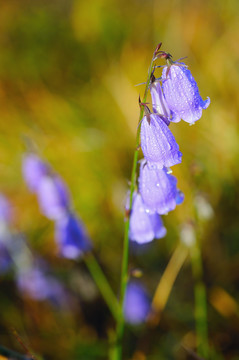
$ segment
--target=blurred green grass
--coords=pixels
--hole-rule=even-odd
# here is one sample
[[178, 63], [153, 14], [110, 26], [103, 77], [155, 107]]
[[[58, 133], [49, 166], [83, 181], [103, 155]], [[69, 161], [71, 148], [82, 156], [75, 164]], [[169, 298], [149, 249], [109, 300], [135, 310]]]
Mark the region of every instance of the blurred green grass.
[[[206, 282], [209, 293], [213, 286], [222, 287], [237, 300], [239, 275], [239, 229], [238, 225], [239, 193], [238, 141], [239, 81], [239, 3], [235, 0], [223, 1], [187, 1], [181, 0], [159, 1], [76, 0], [46, 1], [45, 0], [0, 1], [0, 191], [8, 197], [14, 207], [14, 221], [16, 228], [25, 233], [32, 247], [54, 262], [53, 228], [39, 212], [35, 198], [28, 192], [21, 177], [21, 158], [25, 150], [23, 138], [29, 137], [42, 155], [64, 179], [69, 186], [75, 208], [85, 223], [114, 289], [118, 289], [122, 245], [124, 204], [131, 169], [138, 115], [138, 94], [144, 90], [134, 85], [144, 81], [153, 50], [158, 42], [163, 42], [163, 49], [171, 53], [175, 59], [188, 55], [186, 60], [198, 84], [203, 100], [209, 95], [212, 103], [199, 122], [190, 128], [186, 123], [172, 124], [172, 130], [183, 153], [183, 163], [175, 169], [179, 187], [185, 194], [185, 202], [165, 219], [169, 235], [164, 239], [153, 243], [132, 259], [132, 266], [142, 266], [145, 273], [143, 279], [152, 294], [178, 240], [178, 232], [181, 224], [191, 219], [195, 194], [199, 192], [205, 196], [214, 209], [214, 217], [204, 227], [202, 238]], [[6, 332], [9, 322], [27, 336], [32, 348], [50, 359], [68, 357], [89, 359], [103, 356], [97, 339], [98, 335], [82, 314], [55, 314], [49, 307], [25, 302], [13, 290], [1, 295], [0, 306], [4, 314], [1, 325], [0, 342], [14, 348], [19, 346]], [[149, 359], [186, 358], [177, 347], [185, 334], [193, 330], [193, 295], [190, 265], [186, 264], [179, 276], [163, 318], [161, 328], [154, 330], [155, 344], [149, 353]], [[235, 359], [239, 356], [238, 319], [223, 318], [213, 307], [209, 307], [209, 319], [210, 339], [215, 349], [226, 359]], [[87, 342], [96, 349], [87, 355]], [[128, 340], [135, 342], [136, 334], [128, 334]], [[67, 270], [71, 271], [73, 265], [68, 265]]]

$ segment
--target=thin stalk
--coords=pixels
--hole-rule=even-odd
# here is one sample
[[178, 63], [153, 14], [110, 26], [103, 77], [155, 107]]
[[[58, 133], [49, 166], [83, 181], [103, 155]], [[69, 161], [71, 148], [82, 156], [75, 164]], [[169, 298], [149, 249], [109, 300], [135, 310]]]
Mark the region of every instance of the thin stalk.
[[164, 272], [156, 289], [153, 299], [152, 303], [152, 307], [154, 312], [154, 320], [155, 324], [159, 322], [161, 313], [165, 307], [177, 276], [179, 273], [188, 255], [188, 248], [181, 244], [179, 244], [174, 251], [166, 268]]
[[206, 291], [205, 286], [202, 279], [203, 273], [201, 250], [199, 245], [197, 241], [191, 248], [191, 258], [192, 270], [195, 283], [194, 287], [195, 303], [195, 312], [196, 332], [196, 336], [198, 355], [204, 357], [202, 358], [208, 359], [209, 353], [208, 335], [207, 316], [207, 304]]
[[[116, 340], [112, 358], [114, 360], [118, 360], [122, 359], [122, 342], [124, 330], [124, 315], [123, 311], [124, 301], [128, 279], [128, 269], [129, 247], [129, 226], [130, 216], [128, 215], [125, 221], [124, 236], [123, 251], [122, 264], [121, 275], [120, 298], [119, 303], [120, 309], [119, 316], [117, 324], [116, 333]], [[143, 118], [144, 114], [144, 107], [140, 105], [140, 112], [138, 125], [136, 139], [136, 148], [134, 152], [133, 162], [131, 174], [130, 192], [129, 211], [129, 215], [132, 208], [133, 196], [136, 184], [136, 176], [138, 157], [139, 150], [140, 144], [140, 134], [141, 122]], [[142, 103], [145, 103], [147, 99], [147, 95], [152, 73], [153, 69], [153, 65], [154, 57], [153, 57], [148, 71], [148, 75], [147, 79], [143, 98]]]
[[120, 311], [118, 300], [112, 290], [102, 270], [94, 256], [92, 252], [85, 256], [84, 260], [97, 286], [101, 293], [101, 294], [109, 308], [116, 321], [118, 320], [118, 318]]
[[14, 351], [8, 349], [2, 346], [0, 346], [0, 359], [6, 359], [23, 360], [29, 360], [36, 359], [36, 358], [29, 355], [23, 355], [19, 354]]

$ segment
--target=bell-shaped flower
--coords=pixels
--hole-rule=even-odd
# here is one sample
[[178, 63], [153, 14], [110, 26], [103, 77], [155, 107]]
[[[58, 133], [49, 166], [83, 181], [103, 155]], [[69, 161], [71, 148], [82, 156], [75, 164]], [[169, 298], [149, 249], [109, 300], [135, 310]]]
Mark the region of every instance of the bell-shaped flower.
[[191, 124], [200, 119], [202, 115], [202, 109], [206, 109], [210, 105], [210, 100], [208, 97], [204, 102], [199, 93], [198, 87], [196, 82], [192, 76], [191, 72], [187, 69], [185, 65], [181, 63], [175, 64], [164, 67], [162, 75], [163, 83], [163, 93], [169, 108], [177, 117], [176, 121], [180, 121], [182, 119], [187, 122]]
[[134, 281], [130, 281], [127, 286], [125, 298], [124, 303], [124, 315], [126, 322], [131, 324], [134, 325], [138, 325], [144, 322], [149, 314], [150, 310], [150, 300], [144, 287], [138, 282]]
[[150, 167], [157, 168], [170, 167], [181, 162], [182, 153], [179, 151], [179, 147], [172, 133], [167, 126], [160, 116], [151, 113], [144, 116], [141, 125], [141, 147], [145, 158], [148, 162]]
[[138, 192], [137, 194], [134, 194], [132, 206], [132, 210], [130, 216], [130, 227], [129, 236], [130, 240], [142, 244], [147, 243], [151, 241], [155, 238], [163, 238], [166, 234], [166, 230], [164, 226], [160, 216], [157, 214], [150, 214], [147, 212], [141, 196]]
[[70, 199], [68, 191], [63, 181], [59, 176], [54, 175], [52, 176], [43, 176], [38, 184], [37, 193], [39, 205], [42, 212], [46, 217], [52, 220], [58, 220], [63, 217], [68, 213], [70, 206]]
[[28, 187], [32, 192], [36, 192], [39, 184], [43, 176], [45, 176], [49, 173], [50, 169], [48, 165], [40, 159], [37, 155], [33, 153], [30, 153], [25, 155], [23, 159], [22, 168], [23, 176]]
[[153, 112], [159, 115], [160, 115], [161, 119], [169, 126], [170, 122], [175, 122], [179, 121], [177, 117], [169, 108], [164, 97], [160, 82], [158, 81], [154, 81], [150, 86], [150, 90], [152, 101]]
[[151, 169], [148, 165], [144, 159], [141, 164], [140, 170], [139, 183], [139, 191], [142, 197], [145, 207], [146, 211], [151, 214], [156, 213], [161, 214], [166, 214], [170, 211], [175, 209], [176, 205], [183, 201], [183, 194], [177, 190], [176, 183], [177, 185], [177, 179], [173, 176], [168, 173], [166, 168], [160, 169]]
[[71, 259], [75, 259], [80, 257], [86, 252], [90, 251], [91, 247], [91, 244], [83, 225], [73, 214], [69, 213], [65, 218], [63, 218], [56, 222], [55, 234], [57, 243], [58, 245], [60, 254], [64, 257]]

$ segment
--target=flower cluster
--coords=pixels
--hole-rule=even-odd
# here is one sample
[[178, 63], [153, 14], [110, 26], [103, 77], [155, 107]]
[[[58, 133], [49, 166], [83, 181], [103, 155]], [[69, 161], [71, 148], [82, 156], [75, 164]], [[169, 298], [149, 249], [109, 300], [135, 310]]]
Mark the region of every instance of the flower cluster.
[[29, 248], [23, 235], [15, 232], [14, 235], [11, 230], [12, 214], [12, 208], [6, 197], [0, 194], [0, 274], [4, 274], [7, 272], [11, 271], [14, 275], [17, 287], [21, 294], [36, 300], [49, 300], [56, 305], [65, 305], [66, 293], [64, 288], [56, 278], [48, 273], [48, 265], [38, 257], [34, 258], [30, 249]]
[[179, 147], [172, 133], [169, 128], [170, 122], [179, 122], [181, 119], [191, 124], [200, 119], [202, 115], [202, 109], [206, 109], [210, 103], [210, 99], [203, 101], [201, 97], [196, 83], [190, 72], [187, 68], [185, 64], [178, 62], [173, 62], [170, 55], [163, 52], [159, 52], [161, 57], [166, 59], [168, 64], [163, 67], [161, 79], [156, 80], [152, 72], [149, 87], [152, 100], [152, 113], [146, 105], [141, 103], [140, 105], [144, 107], [144, 116], [140, 124], [140, 131], [141, 147], [144, 157], [141, 161], [139, 178], [138, 179], [138, 191], [133, 194], [129, 236], [131, 240], [141, 244], [149, 242], [156, 238], [160, 238], [166, 235], [166, 230], [163, 225], [160, 215], [165, 215], [170, 211], [175, 209], [176, 205], [181, 204], [184, 198], [183, 193], [177, 189], [177, 179], [171, 173], [171, 167], [177, 164], [181, 163], [182, 154], [179, 150]]
[[39, 206], [42, 213], [49, 219], [55, 221], [55, 236], [58, 246], [60, 254], [64, 257], [72, 259], [75, 259], [91, 249], [91, 244], [82, 223], [71, 209], [71, 202], [67, 187], [59, 176], [53, 172], [49, 165], [42, 161], [36, 154], [29, 153], [24, 156], [22, 169], [24, 178], [30, 190], [37, 195]]

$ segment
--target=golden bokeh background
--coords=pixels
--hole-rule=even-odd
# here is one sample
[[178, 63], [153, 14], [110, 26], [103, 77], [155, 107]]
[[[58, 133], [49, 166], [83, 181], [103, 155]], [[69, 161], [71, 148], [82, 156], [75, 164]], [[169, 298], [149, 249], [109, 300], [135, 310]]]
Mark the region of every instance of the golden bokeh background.
[[[75, 289], [70, 277], [79, 272], [88, 276], [84, 266], [58, 259], [54, 243], [54, 226], [40, 214], [36, 199], [27, 189], [22, 178], [21, 161], [29, 141], [63, 178], [69, 187], [75, 209], [86, 225], [98, 256], [114, 290], [118, 292], [124, 225], [124, 204], [130, 176], [139, 111], [138, 96], [143, 94], [144, 88], [136, 85], [146, 80], [147, 71], [154, 49], [159, 42], [163, 43], [163, 50], [170, 52], [175, 60], [187, 56], [186, 62], [198, 84], [202, 98], [210, 97], [212, 103], [194, 127], [182, 122], [170, 125], [183, 154], [183, 162], [172, 170], [178, 179], [178, 185], [185, 195], [185, 202], [164, 219], [168, 232], [168, 236], [132, 253], [130, 266], [142, 268], [144, 274], [142, 280], [152, 295], [178, 241], [181, 225], [195, 220], [194, 209], [195, 198], [200, 195], [212, 209], [213, 216], [202, 222], [200, 235], [209, 303], [209, 335], [217, 359], [239, 359], [239, 324], [237, 304], [239, 289], [239, 135], [238, 130], [239, 96], [239, 3], [235, 0], [222, 1], [210, 0], [170, 0], [166, 1], [148, 0], [51, 0], [0, 1], [0, 191], [10, 200], [14, 213], [14, 229], [25, 234], [32, 249], [46, 259], [59, 277], [67, 277], [66, 281], [79, 296], [79, 303], [66, 312], [59, 312], [46, 303], [42, 304], [21, 298], [14, 289], [8, 289], [15, 284], [11, 279], [0, 278], [1, 294], [0, 344], [24, 353], [8, 329], [13, 325], [35, 352], [49, 359], [105, 359], [109, 315], [99, 295], [88, 304], [82, 300], [84, 290]], [[147, 359], [188, 359], [180, 347], [183, 339], [193, 348], [193, 285], [190, 262], [186, 261], [173, 289], [161, 322], [152, 332], [152, 339], [143, 338], [151, 346], [147, 353]], [[128, 358], [143, 359], [141, 352], [136, 353], [137, 343], [144, 334], [128, 330]], [[92, 315], [101, 326], [97, 333]]]

